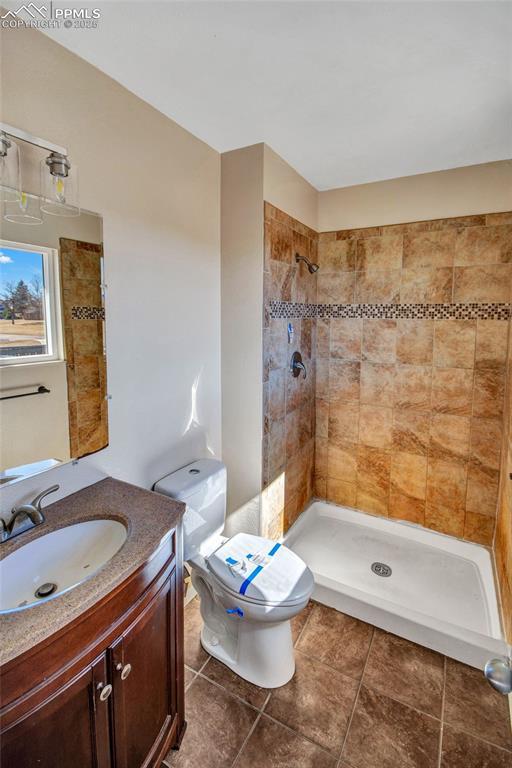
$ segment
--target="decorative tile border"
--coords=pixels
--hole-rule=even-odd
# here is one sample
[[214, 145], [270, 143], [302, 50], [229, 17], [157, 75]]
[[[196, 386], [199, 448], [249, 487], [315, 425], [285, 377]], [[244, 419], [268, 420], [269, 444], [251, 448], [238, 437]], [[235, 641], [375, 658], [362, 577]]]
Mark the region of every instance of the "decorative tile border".
[[99, 319], [104, 320], [105, 318], [105, 311], [103, 307], [87, 306], [73, 306], [71, 309], [71, 318], [74, 320], [95, 320]]
[[507, 320], [512, 316], [512, 304], [504, 303], [478, 303], [418, 304], [312, 304], [283, 302], [277, 300], [270, 302], [270, 315], [273, 319], [304, 318], [334, 318], [395, 319], [430, 319], [434, 320], [453, 319], [464, 320], [468, 319]]

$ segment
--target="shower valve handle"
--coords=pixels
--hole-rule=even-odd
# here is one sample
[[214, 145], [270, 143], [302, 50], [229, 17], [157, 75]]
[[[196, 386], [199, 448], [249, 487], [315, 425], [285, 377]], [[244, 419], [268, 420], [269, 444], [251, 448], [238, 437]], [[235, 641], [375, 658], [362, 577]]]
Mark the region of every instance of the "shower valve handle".
[[307, 375], [306, 367], [302, 361], [302, 357], [299, 351], [295, 351], [292, 356], [291, 361], [290, 368], [295, 379], [303, 372], [303, 378], [306, 379]]

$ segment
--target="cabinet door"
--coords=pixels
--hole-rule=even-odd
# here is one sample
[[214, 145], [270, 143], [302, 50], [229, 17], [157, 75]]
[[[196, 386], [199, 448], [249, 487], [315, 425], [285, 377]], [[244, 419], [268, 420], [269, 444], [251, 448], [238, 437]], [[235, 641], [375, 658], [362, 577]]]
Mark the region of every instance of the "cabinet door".
[[172, 727], [176, 711], [176, 649], [175, 570], [157, 594], [123, 635], [111, 648], [111, 677], [113, 684], [114, 748], [117, 768], [139, 768], [153, 765]]
[[100, 694], [107, 682], [107, 671], [106, 654], [103, 654], [93, 665], [85, 669], [29, 714], [1, 734], [1, 768], [90, 768], [110, 768], [109, 699], [100, 700]]

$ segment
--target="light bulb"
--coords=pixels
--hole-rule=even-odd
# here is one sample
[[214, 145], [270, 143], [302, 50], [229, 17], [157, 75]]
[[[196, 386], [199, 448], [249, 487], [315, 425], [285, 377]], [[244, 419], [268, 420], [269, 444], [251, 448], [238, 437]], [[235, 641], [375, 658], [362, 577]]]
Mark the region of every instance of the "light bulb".
[[64, 205], [66, 201], [65, 188], [65, 179], [60, 176], [52, 176], [52, 180], [53, 184], [55, 199], [60, 203]]

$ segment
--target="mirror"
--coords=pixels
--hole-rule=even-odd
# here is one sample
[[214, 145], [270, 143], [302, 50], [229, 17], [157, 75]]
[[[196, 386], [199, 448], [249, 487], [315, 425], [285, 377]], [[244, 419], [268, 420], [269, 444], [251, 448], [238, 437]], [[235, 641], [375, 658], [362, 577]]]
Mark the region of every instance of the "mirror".
[[[83, 211], [76, 217], [42, 215], [43, 222], [32, 226], [14, 216], [5, 217], [15, 207], [5, 205], [0, 228], [0, 484], [9, 483], [69, 460], [80, 458], [108, 446], [108, 422], [103, 287], [102, 219], [98, 214]], [[29, 209], [35, 197], [27, 195]]]

